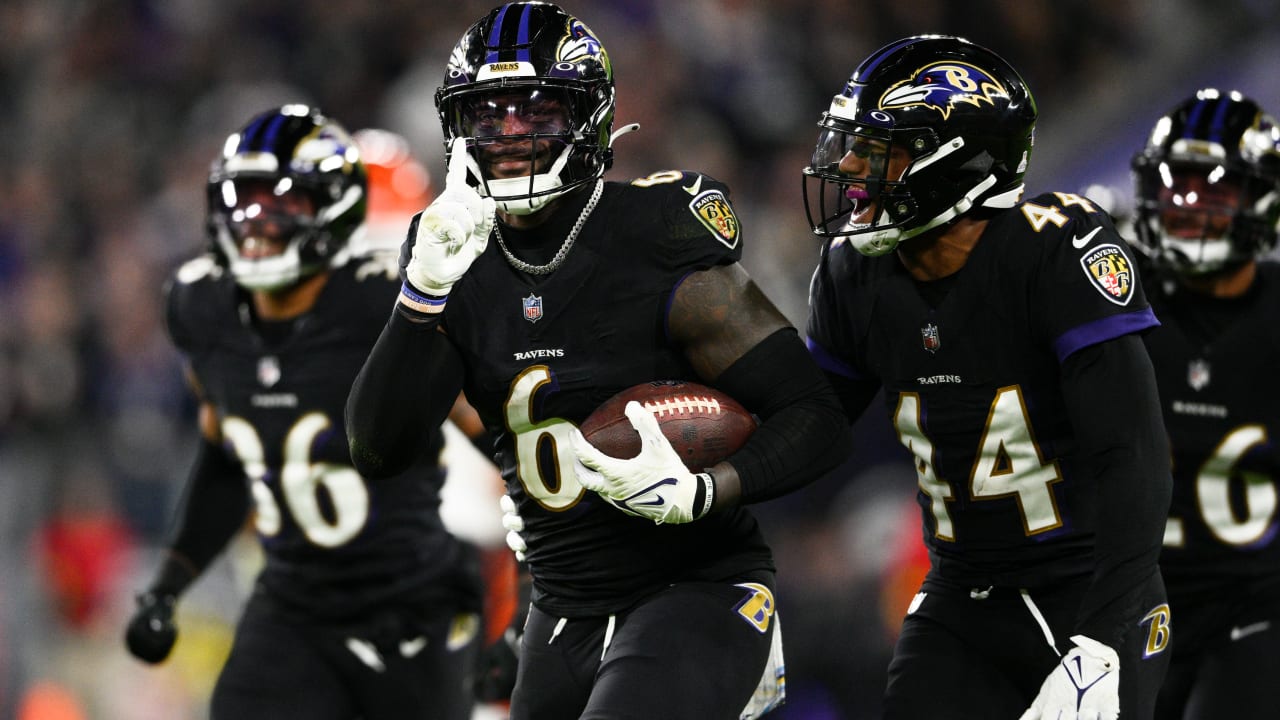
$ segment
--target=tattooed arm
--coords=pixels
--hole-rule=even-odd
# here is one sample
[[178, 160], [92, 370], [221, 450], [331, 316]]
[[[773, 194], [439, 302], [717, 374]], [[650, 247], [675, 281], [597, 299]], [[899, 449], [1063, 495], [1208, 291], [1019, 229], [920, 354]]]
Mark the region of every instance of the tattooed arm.
[[818, 478], [844, 460], [851, 448], [849, 426], [833, 389], [793, 328], [738, 263], [692, 273], [675, 288], [668, 316], [669, 338], [680, 347], [700, 378], [734, 397], [761, 419], [761, 425], [742, 449], [710, 469], [716, 483], [713, 511], [736, 504], [763, 501], [798, 488]]

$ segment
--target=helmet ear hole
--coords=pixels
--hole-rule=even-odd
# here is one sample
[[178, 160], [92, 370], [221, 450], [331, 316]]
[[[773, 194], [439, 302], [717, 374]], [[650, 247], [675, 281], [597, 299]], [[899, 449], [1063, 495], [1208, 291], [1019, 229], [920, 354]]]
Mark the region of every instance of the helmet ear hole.
[[913, 217], [917, 210], [917, 204], [912, 198], [902, 198], [889, 203], [886, 209], [892, 219], [896, 222], [901, 222]]

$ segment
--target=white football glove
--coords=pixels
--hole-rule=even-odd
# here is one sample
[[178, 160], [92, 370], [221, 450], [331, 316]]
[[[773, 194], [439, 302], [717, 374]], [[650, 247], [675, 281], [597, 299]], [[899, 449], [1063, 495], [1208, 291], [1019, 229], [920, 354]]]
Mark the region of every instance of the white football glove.
[[428, 313], [441, 312], [444, 304], [442, 300], [480, 254], [484, 252], [495, 221], [495, 200], [482, 196], [467, 183], [467, 162], [469, 158], [464, 138], [455, 138], [452, 145], [444, 190], [419, 216], [415, 232], [409, 235], [401, 252], [404, 279], [408, 287], [402, 297], [413, 309]]
[[636, 457], [629, 459], [614, 458], [603, 453], [589, 443], [576, 427], [572, 431], [571, 442], [576, 455], [575, 469], [580, 485], [597, 493], [624, 512], [653, 520], [656, 524], [669, 523], [685, 523], [698, 519], [708, 512], [714, 499], [714, 483], [710, 474], [689, 471], [663, 434], [653, 413], [634, 400], [625, 405], [624, 412], [641, 438], [641, 450]]
[[1081, 635], [1069, 638], [1077, 645], [1062, 657], [1060, 663], [1049, 675], [1042, 685], [1039, 694], [1028, 709], [1022, 715], [1020, 720], [1116, 720], [1119, 716], [1119, 658], [1113, 648]]
[[520, 533], [524, 530], [523, 519], [518, 513], [514, 502], [510, 496], [504, 494], [500, 499], [500, 506], [503, 511], [502, 520], [503, 527], [508, 530], [506, 537], [506, 543], [513, 552], [517, 560], [521, 562], [525, 561], [525, 553], [528, 546]]

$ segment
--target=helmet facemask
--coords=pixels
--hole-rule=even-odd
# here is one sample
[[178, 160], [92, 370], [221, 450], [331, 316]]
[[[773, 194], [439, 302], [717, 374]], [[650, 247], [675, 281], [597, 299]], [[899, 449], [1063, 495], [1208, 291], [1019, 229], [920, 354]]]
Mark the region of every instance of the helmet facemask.
[[227, 179], [211, 187], [210, 220], [212, 237], [237, 283], [249, 290], [272, 291], [288, 287], [302, 279], [323, 269], [343, 255], [329, 251], [341, 245], [329, 234], [327, 219], [317, 214], [316, 208], [323, 207], [329, 214], [340, 214], [359, 198], [362, 193], [348, 191], [347, 197], [332, 205], [322, 205], [311, 192], [295, 185], [291, 178], [243, 176], [235, 180]]
[[501, 210], [514, 216], [535, 213], [556, 198], [601, 177], [611, 161], [609, 138], [600, 138], [601, 116], [611, 122], [613, 109], [612, 92], [603, 105], [584, 87], [569, 84], [557, 85], [541, 82], [480, 85], [456, 92], [440, 101], [452, 137], [466, 137], [469, 156], [468, 165], [482, 195], [494, 198]]
[[928, 130], [902, 134], [843, 122], [827, 114], [819, 125], [822, 129], [809, 166], [804, 171], [804, 192], [806, 209], [813, 232], [824, 237], [846, 237], [863, 254], [875, 256], [891, 252], [901, 240], [922, 232], [923, 228], [905, 228], [918, 215], [918, 205], [912, 197], [909, 180], [914, 170], [922, 161], [926, 162], [937, 145], [936, 137]]
[[[813, 233], [823, 237], [846, 237], [862, 255], [876, 256], [890, 253], [902, 241], [949, 223], [975, 207], [1009, 207], [1021, 193], [1021, 184], [1011, 193], [988, 194], [998, 179], [992, 171], [990, 156], [967, 149], [961, 136], [942, 142], [930, 128], [888, 131], [859, 127], [843, 131], [839, 123], [826, 118], [809, 167], [804, 170], [806, 208]], [[849, 175], [840, 170], [841, 161], [850, 155], [865, 160], [866, 175]], [[951, 204], [938, 204], [936, 197], [955, 199]], [[814, 180], [818, 181], [818, 192], [809, 192]]]

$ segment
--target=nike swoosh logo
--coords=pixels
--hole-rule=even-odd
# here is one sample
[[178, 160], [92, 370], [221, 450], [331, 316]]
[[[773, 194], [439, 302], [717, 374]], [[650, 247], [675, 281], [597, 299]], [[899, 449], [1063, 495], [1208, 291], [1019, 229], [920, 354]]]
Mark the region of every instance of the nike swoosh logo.
[[665, 498], [661, 495], [655, 493], [651, 499], [640, 501], [634, 499], [653, 493], [659, 488], [666, 485], [678, 485], [678, 480], [675, 478], [668, 477], [649, 486], [631, 496], [623, 501], [627, 506], [654, 507], [658, 507], [665, 504]]
[[691, 195], [696, 196], [698, 193], [702, 184], [703, 176], [699, 175], [693, 185], [685, 186], [681, 188]]
[[1247, 636], [1268, 630], [1270, 627], [1270, 621], [1263, 621], [1240, 627], [1233, 627], [1230, 632], [1230, 640], [1237, 641]]
[[1080, 249], [1085, 247], [1102, 228], [1098, 227], [1082, 237], [1073, 236], [1072, 241], [1073, 247]]

